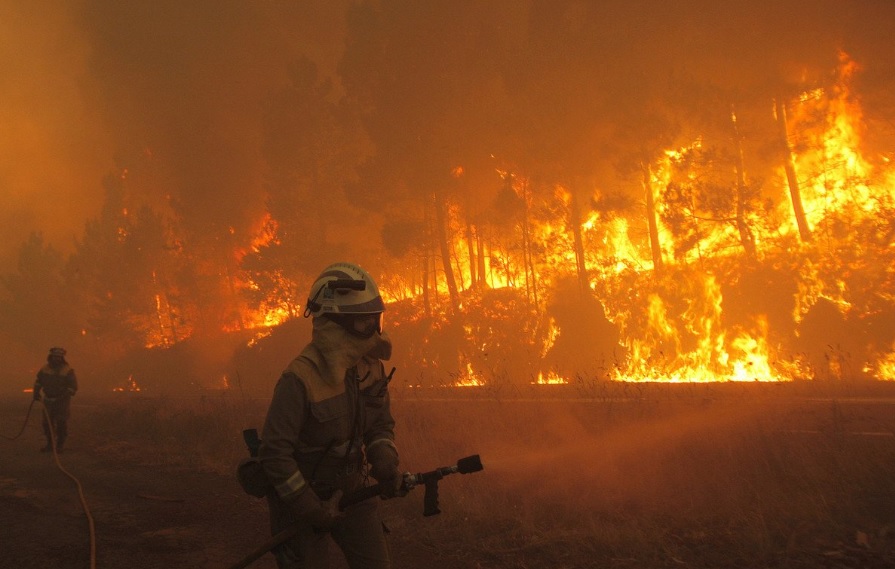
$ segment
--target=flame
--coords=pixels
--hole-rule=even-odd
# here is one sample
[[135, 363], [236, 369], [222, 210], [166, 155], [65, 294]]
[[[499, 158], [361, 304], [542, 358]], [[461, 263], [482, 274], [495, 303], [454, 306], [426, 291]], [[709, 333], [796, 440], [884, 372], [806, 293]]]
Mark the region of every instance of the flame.
[[562, 385], [570, 383], [567, 379], [557, 374], [556, 372], [551, 371], [546, 374], [546, 376], [543, 372], [539, 372], [537, 380], [532, 384], [543, 385]]
[[116, 387], [111, 390], [114, 392], [141, 392], [142, 390], [133, 377], [133, 375], [129, 375], [125, 385], [123, 386]]
[[886, 381], [895, 381], [895, 351], [892, 351], [879, 360], [876, 365], [874, 376], [878, 379]]
[[742, 331], [731, 340], [727, 340], [728, 333], [721, 326], [723, 300], [719, 285], [713, 275], [705, 275], [696, 289], [698, 293], [683, 317], [683, 327], [697, 339], [692, 349], [686, 351], [680, 342], [681, 332], [669, 318], [665, 304], [657, 294], [648, 296], [648, 316], [647, 333], [642, 337], [628, 339], [632, 363], [626, 370], [616, 370], [613, 377], [617, 382], [660, 381], [676, 383], [727, 381], [784, 381], [788, 380], [771, 366], [770, 352], [767, 340], [768, 326], [766, 317], [759, 317], [752, 332]]
[[[851, 83], [859, 67], [844, 51], [840, 55], [839, 76], [835, 87], [829, 90], [817, 89], [801, 94], [790, 121], [793, 125], [793, 144], [806, 149], [796, 157], [795, 166], [801, 180], [805, 180], [802, 197], [809, 224], [814, 228], [832, 211], [852, 211], [857, 215], [865, 215], [877, 209], [879, 202], [867, 181], [873, 169], [859, 151], [863, 118], [863, 112], [857, 99], [851, 92]], [[807, 128], [819, 111], [824, 116], [822, 129]], [[893, 196], [893, 187], [890, 183], [886, 193]]]
[[466, 362], [466, 367], [465, 372], [459, 375], [454, 383], [454, 386], [459, 387], [480, 387], [485, 385], [486, 383], [482, 376], [474, 370], [470, 362]]
[[[505, 290], [528, 303], [526, 317], [533, 322], [517, 335], [544, 368], [532, 370], [535, 384], [567, 384], [570, 380], [546, 367], [550, 352], [568, 338], [550, 310], [547, 296], [568, 280], [581, 279], [579, 289], [588, 289], [601, 303], [627, 354], [610, 372], [612, 380], [630, 382], [786, 381], [812, 376], [805, 361], [786, 354], [772, 339], [768, 314], [755, 313], [732, 324], [725, 312], [736, 299], [724, 299], [724, 269], [740, 262], [742, 239], [733, 222], [719, 223], [691, 212], [696, 229], [692, 248], [676, 252], [673, 230], [660, 220], [657, 229], [669, 276], [661, 276], [654, 263], [640, 202], [637, 211], [586, 206], [604, 193], [602, 188], [554, 184], [539, 186], [524, 172], [496, 169], [502, 193], [515, 209], [502, 220], [480, 220], [481, 208], [443, 197], [446, 245], [396, 262], [397, 267], [377, 280], [386, 303], [412, 305], [397, 326], [427, 322], [418, 359], [422, 368], [445, 371], [427, 342], [446, 327], [454, 314], [449, 308], [448, 264], [461, 296], [461, 313], [487, 293]], [[836, 85], [806, 91], [786, 104], [793, 165], [800, 185], [808, 225], [814, 230], [831, 224], [836, 215], [858, 223], [880, 217], [884, 203], [895, 204], [895, 172], [887, 156], [871, 162], [861, 154], [864, 114], [851, 86], [859, 68], [844, 52], [840, 57]], [[820, 299], [828, 299], [845, 312], [865, 310], [857, 305], [846, 276], [831, 277], [830, 258], [835, 255], [803, 243], [798, 251], [792, 323], [798, 324]], [[463, 387], [484, 386], [496, 373], [482, 355], [494, 350], [490, 327], [464, 324], [458, 332], [457, 369], [450, 383]], [[708, 150], [710, 138], [701, 136], [678, 148], [668, 148], [644, 168], [647, 184], [661, 190], [674, 181], [697, 181], [704, 173], [697, 157]], [[276, 326], [295, 316], [302, 298], [282, 298], [295, 276], [273, 271], [263, 277], [280, 289], [280, 299], [271, 290], [256, 310], [243, 310], [237, 329], [254, 331], [251, 347]], [[756, 227], [757, 262], [772, 258], [771, 246], [790, 245], [799, 234], [789, 202], [783, 199], [746, 219]], [[268, 213], [261, 217], [243, 246], [234, 252], [236, 261], [278, 243], [278, 222]], [[158, 323], [146, 344], [166, 348], [184, 337], [174, 333], [166, 294], [159, 285], [154, 301]], [[860, 364], [876, 378], [895, 381], [895, 352], [889, 351]], [[782, 166], [761, 191], [787, 193], [786, 174]], [[449, 171], [457, 185], [477, 183], [460, 164]], [[261, 294], [263, 285], [243, 275], [235, 288]], [[673, 199], [657, 197], [658, 215], [674, 213]], [[843, 375], [842, 362], [830, 360], [832, 374]], [[730, 118], [738, 127], [742, 119], [731, 111]]]

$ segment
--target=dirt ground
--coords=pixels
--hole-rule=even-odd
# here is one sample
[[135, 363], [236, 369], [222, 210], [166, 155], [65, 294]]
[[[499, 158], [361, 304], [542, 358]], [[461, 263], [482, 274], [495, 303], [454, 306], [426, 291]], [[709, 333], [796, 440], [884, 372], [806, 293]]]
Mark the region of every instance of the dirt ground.
[[[395, 568], [441, 569], [725, 568], [859, 569], [895, 567], [895, 418], [895, 389], [836, 402], [799, 395], [785, 402], [755, 398], [773, 388], [755, 386], [711, 399], [704, 390], [675, 403], [665, 391], [659, 400], [644, 391], [639, 400], [596, 402], [396, 401], [408, 464], [433, 467], [446, 458], [481, 452], [486, 469], [473, 477], [452, 479], [442, 488], [442, 516], [422, 517], [422, 490], [381, 505]], [[80, 481], [96, 530], [96, 568], [229, 568], [269, 538], [266, 504], [243, 493], [233, 476], [211, 468], [178, 466], [178, 461], [162, 455], [167, 438], [207, 425], [210, 440], [229, 438], [215, 421], [230, 411], [207, 415], [159, 413], [150, 399], [135, 405], [91, 405], [79, 395], [61, 465]], [[0, 569], [90, 568], [90, 533], [75, 483], [58, 468], [51, 454], [38, 452], [44, 441], [36, 405], [22, 436], [12, 441], [0, 437]], [[0, 397], [0, 435], [13, 436], [21, 429], [28, 396]], [[276, 567], [269, 553], [251, 566], [260, 569]], [[333, 546], [331, 568], [347, 567]], [[530, 426], [550, 408], [556, 411], [535, 430]], [[740, 414], [739, 400], [754, 399], [749, 414]], [[750, 424], [761, 417], [759, 427], [732, 428], [746, 417]], [[181, 430], [151, 430], [177, 421]], [[675, 406], [686, 410], [679, 415], [667, 411]], [[237, 419], [235, 425], [258, 424]]]
[[[114, 444], [91, 440], [77, 430], [78, 409], [75, 405], [70, 438], [60, 459], [61, 466], [79, 480], [95, 526], [97, 568], [168, 569], [227, 568], [245, 557], [269, 537], [266, 503], [243, 493], [233, 477], [188, 468], [143, 466], [132, 461], [133, 448], [125, 452]], [[3, 529], [0, 567], [14, 569], [80, 569], [90, 567], [90, 526], [81, 504], [76, 483], [59, 470], [51, 453], [38, 452], [43, 442], [36, 405], [25, 431], [16, 441], [0, 440], [0, 525]], [[457, 567], [449, 554], [434, 552], [402, 535], [392, 539], [396, 567]], [[3, 423], [5, 436], [13, 437], [20, 426], [26, 407], [20, 407], [22, 418], [9, 417], [13, 406], [5, 403]], [[250, 566], [259, 569], [277, 567], [269, 553]], [[400, 516], [383, 512], [393, 527], [401, 527]], [[332, 568], [346, 567], [343, 560], [333, 551]]]

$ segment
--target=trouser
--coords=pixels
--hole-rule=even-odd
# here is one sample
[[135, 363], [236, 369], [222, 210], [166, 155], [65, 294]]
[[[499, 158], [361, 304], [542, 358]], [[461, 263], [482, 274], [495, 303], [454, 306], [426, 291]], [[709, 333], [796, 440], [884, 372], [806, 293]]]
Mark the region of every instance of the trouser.
[[[350, 569], [390, 569], [390, 559], [383, 525], [378, 512], [378, 499], [370, 499], [346, 508], [344, 515], [330, 532], [316, 532], [309, 526], [303, 528], [297, 536], [273, 550], [279, 569], [327, 569], [329, 565], [329, 547], [330, 539], [335, 542], [344, 555]], [[269, 500], [272, 530], [275, 534], [293, 523], [295, 519], [287, 506], [277, 496], [269, 496]]]
[[[70, 398], [44, 398], [43, 403], [47, 411], [44, 415], [42, 424], [48, 447], [52, 444], [53, 436], [55, 436], [55, 442], [57, 447], [61, 447], [67, 438], [68, 434], [68, 421], [70, 414]], [[49, 422], [46, 416], [49, 415]]]

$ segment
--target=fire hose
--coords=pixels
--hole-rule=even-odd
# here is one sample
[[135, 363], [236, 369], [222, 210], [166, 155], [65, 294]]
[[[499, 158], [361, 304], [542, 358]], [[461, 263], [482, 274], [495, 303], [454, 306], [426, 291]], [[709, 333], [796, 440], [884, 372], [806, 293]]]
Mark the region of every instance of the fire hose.
[[[95, 525], [81, 485], [80, 481], [63, 467], [60, 461], [56, 448], [56, 439], [55, 432], [52, 421], [47, 408], [41, 401], [45, 419], [49, 427], [50, 440], [50, 444], [56, 466], [60, 471], [74, 482], [77, 488], [81, 505], [88, 522], [89, 537], [90, 569], [96, 569], [96, 544]], [[32, 399], [27, 411], [26, 416], [21, 429], [18, 434], [13, 437], [1, 435], [4, 439], [11, 440], [16, 440], [21, 436], [27, 425], [34, 403], [40, 399]]]
[[[423, 516], [432, 516], [441, 513], [438, 503], [438, 482], [447, 475], [459, 473], [466, 474], [481, 471], [483, 467], [479, 455], [472, 455], [459, 460], [456, 465], [436, 468], [432, 471], [414, 474], [404, 473], [400, 491], [402, 495], [414, 488], [421, 485], [425, 487]], [[227, 569], [244, 569], [273, 549], [295, 537], [305, 526], [300, 523], [295, 523], [274, 535], [237, 563], [232, 565]], [[339, 503], [339, 510], [342, 511], [351, 506], [382, 494], [382, 487], [378, 483], [363, 488], [343, 497]]]
[[37, 399], [32, 399], [31, 403], [28, 408], [26, 415], [21, 428], [19, 432], [15, 436], [11, 437], [6, 435], [0, 434], [4, 439], [11, 441], [18, 439], [23, 433], [27, 425], [34, 403]]

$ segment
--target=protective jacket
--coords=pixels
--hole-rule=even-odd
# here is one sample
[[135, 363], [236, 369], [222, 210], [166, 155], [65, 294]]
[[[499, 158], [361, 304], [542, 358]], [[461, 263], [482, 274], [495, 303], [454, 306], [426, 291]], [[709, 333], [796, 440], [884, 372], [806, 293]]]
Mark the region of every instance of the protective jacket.
[[[388, 359], [391, 349], [386, 335], [361, 340], [353, 337], [328, 318], [315, 318], [312, 341], [287, 367], [278, 380], [263, 428], [259, 459], [273, 490], [268, 493], [272, 534], [297, 521], [291, 506], [307, 491], [327, 501], [337, 489], [348, 494], [364, 485], [363, 464], [365, 454], [397, 456], [394, 441], [394, 421], [391, 414], [387, 378], [381, 358]], [[389, 569], [390, 561], [375, 500], [368, 500], [348, 508], [329, 534], [318, 533], [309, 524], [294, 538], [274, 551], [280, 569], [327, 567], [326, 535], [330, 535], [340, 547], [351, 569]]]
[[77, 392], [78, 385], [74, 370], [68, 364], [64, 364], [59, 367], [54, 367], [48, 364], [42, 367], [39, 371], [34, 386], [34, 395], [38, 396], [42, 389], [46, 398], [53, 400], [69, 398]]
[[389, 342], [381, 336], [366, 342], [348, 339], [341, 334], [341, 329], [329, 322], [315, 323], [314, 339], [287, 367], [281, 376], [274, 391], [263, 430], [259, 457], [268, 478], [282, 500], [288, 502], [310, 486], [321, 498], [326, 499], [336, 488], [348, 493], [362, 484], [361, 468], [364, 450], [368, 451], [378, 445], [389, 445], [394, 448], [394, 420], [391, 414], [386, 374], [383, 363], [376, 355], [391, 351], [376, 345]]

